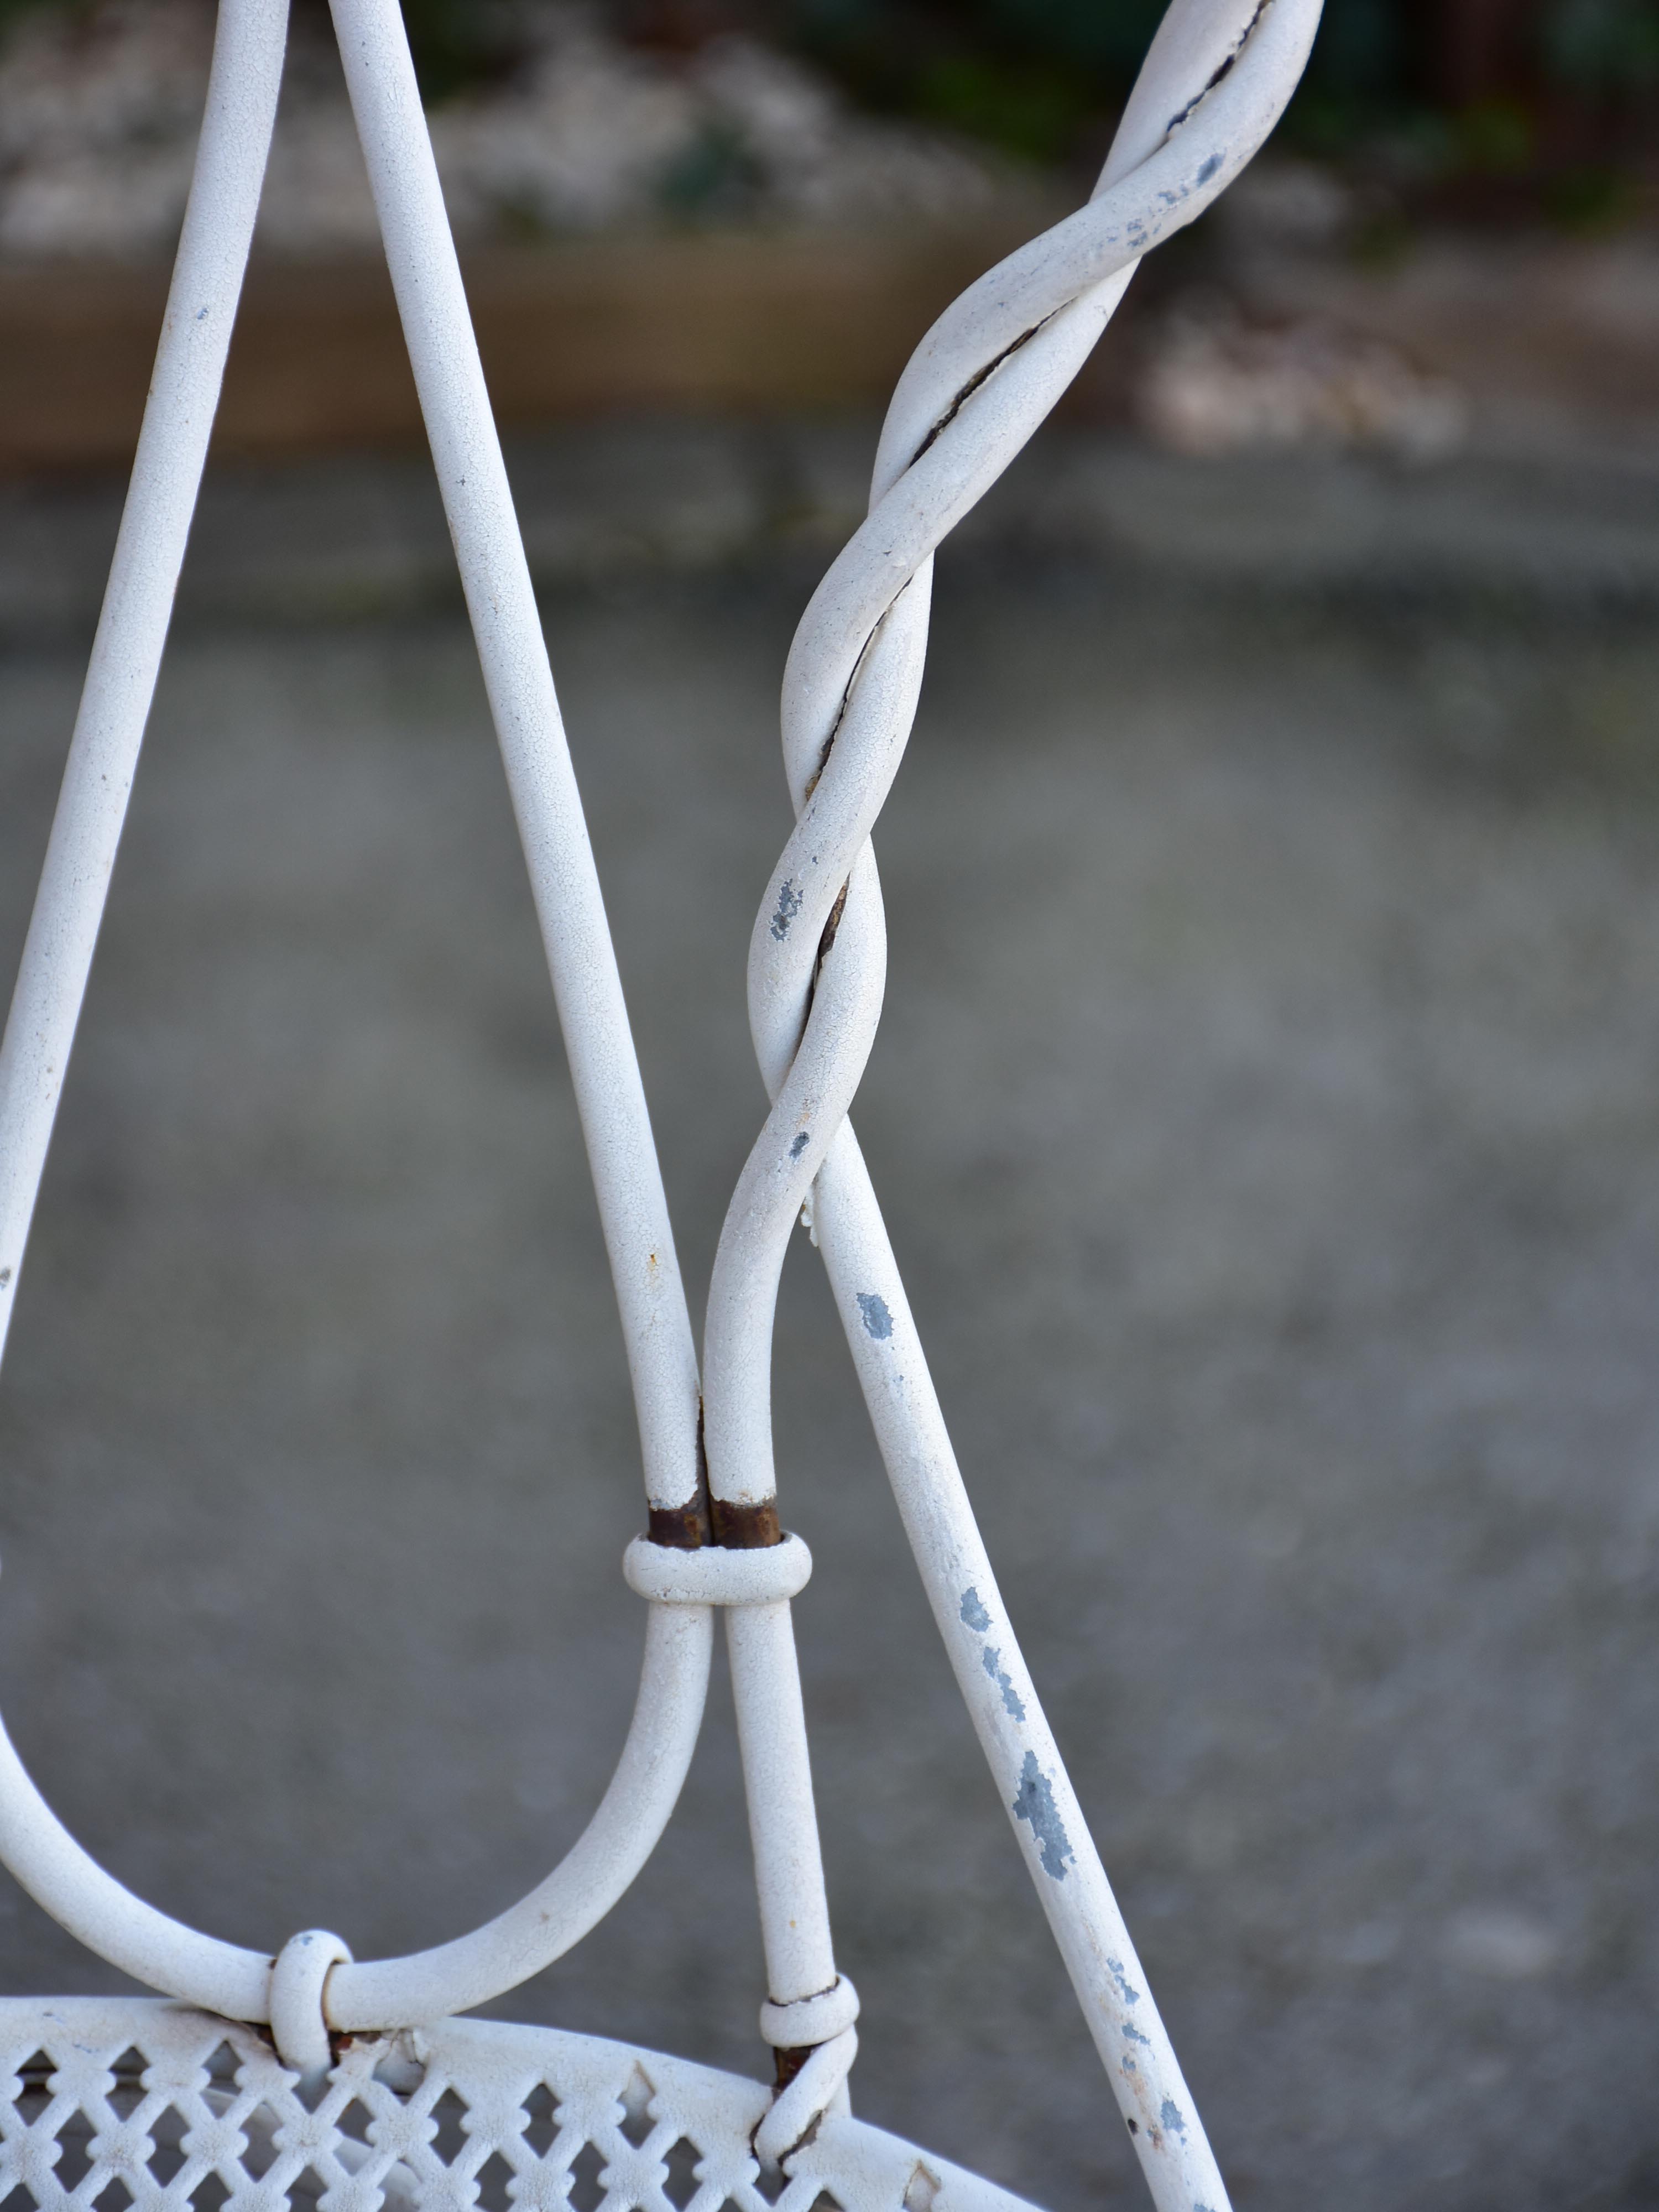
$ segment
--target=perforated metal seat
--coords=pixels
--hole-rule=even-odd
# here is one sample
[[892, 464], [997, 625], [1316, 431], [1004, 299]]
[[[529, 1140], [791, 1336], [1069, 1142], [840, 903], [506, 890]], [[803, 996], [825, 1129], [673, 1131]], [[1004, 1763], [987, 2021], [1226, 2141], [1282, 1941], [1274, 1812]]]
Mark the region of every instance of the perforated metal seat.
[[379, 2204], [544, 2212], [848, 2212], [1015, 2211], [1023, 2200], [849, 2116], [824, 2120], [784, 2172], [756, 2158], [750, 2138], [772, 2101], [763, 2084], [621, 2044], [541, 2028], [452, 2020], [386, 2039], [353, 2038], [322, 2078], [303, 2090], [256, 2030], [162, 1999], [0, 2000], [0, 2060], [9, 2078], [0, 2113], [0, 2203], [63, 2206], [268, 2212], [285, 2204], [325, 2203], [332, 2212], [373, 2212]]
[[[0, 1859], [50, 1913], [106, 1960], [170, 1999], [1, 2000], [0, 2212], [234, 2208], [533, 2205], [551, 2212], [998, 2212], [1019, 2200], [850, 2116], [858, 1999], [832, 1948], [791, 1620], [811, 1560], [779, 1524], [769, 1412], [773, 1312], [785, 1247], [799, 1218], [819, 1246], [921, 1580], [994, 1778], [1160, 2212], [1221, 2212], [1224, 2186], [1020, 1654], [970, 1509], [848, 1111], [879, 1021], [886, 945], [871, 832], [908, 742], [925, 659], [933, 550], [1030, 435], [1088, 356], [1143, 253], [1211, 203], [1272, 129], [1306, 60], [1319, 0], [1172, 0], [1090, 204], [988, 274], [930, 331], [900, 381], [877, 452], [870, 516], [832, 566], [804, 616], [784, 677], [783, 753], [798, 821], [759, 908], [750, 957], [750, 1023], [772, 1109], [738, 1182], [712, 1271], [701, 1377], [646, 1105], [555, 691], [396, 0], [332, 0], [341, 52], [538, 908], [613, 1274], [639, 1419], [649, 1525], [623, 1564], [647, 1613], [640, 1696], [614, 1776], [585, 1833], [538, 1888], [482, 1929], [410, 1958], [358, 1962], [337, 1936], [302, 1930], [270, 1956], [175, 1923], [120, 1887], [57, 1822], [0, 1731]], [[256, 216], [284, 56], [284, 0], [222, 0], [206, 117], [140, 448], [0, 1062], [0, 1332], [6, 1328], [162, 652]], [[701, 1727], [717, 1613], [727, 1633], [769, 1985], [758, 2026], [775, 2059], [771, 2086], [593, 2039], [453, 2018], [515, 1987], [579, 1941], [628, 1888], [672, 1815]]]

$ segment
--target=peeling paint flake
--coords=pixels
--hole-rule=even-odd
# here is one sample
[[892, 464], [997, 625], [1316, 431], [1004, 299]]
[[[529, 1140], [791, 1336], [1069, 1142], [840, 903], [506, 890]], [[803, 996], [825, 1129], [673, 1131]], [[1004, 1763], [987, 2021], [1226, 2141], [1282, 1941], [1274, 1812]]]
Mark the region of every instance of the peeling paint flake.
[[878, 1294], [860, 1292], [856, 1294], [866, 1332], [872, 1340], [884, 1340], [891, 1337], [893, 1331], [891, 1314], [884, 1301]]
[[976, 1633], [984, 1633], [991, 1625], [991, 1620], [975, 1588], [969, 1587], [963, 1594], [960, 1608], [960, 1617], [963, 1623]]
[[1023, 1722], [1025, 1717], [1024, 1708], [1009, 1677], [1002, 1667], [1000, 1652], [994, 1647], [987, 1647], [982, 1653], [982, 1663], [986, 1673], [1000, 1689], [1006, 1711], [1015, 1720]]
[[1128, 1984], [1122, 1963], [1120, 1960], [1109, 1957], [1106, 1962], [1120, 1997], [1125, 2004], [1132, 2006], [1139, 2001], [1141, 1993]]
[[777, 907], [770, 926], [770, 933], [775, 940], [781, 942], [787, 937], [791, 923], [801, 909], [804, 901], [803, 892], [790, 880], [786, 880], [780, 890]]
[[902, 2202], [903, 2212], [933, 2212], [943, 2188], [942, 2179], [919, 2160], [908, 2181]]
[[1049, 1780], [1040, 1769], [1034, 1753], [1027, 1751], [1022, 1769], [1019, 1790], [1012, 1808], [1016, 1818], [1029, 1824], [1038, 1846], [1043, 1871], [1057, 1881], [1065, 1880], [1068, 1863], [1076, 1857], [1059, 1815]]
[[1166, 2097], [1163, 2102], [1160, 2112], [1160, 2119], [1163, 2128], [1184, 2138], [1187, 2124], [1183, 2113], [1172, 2100]]

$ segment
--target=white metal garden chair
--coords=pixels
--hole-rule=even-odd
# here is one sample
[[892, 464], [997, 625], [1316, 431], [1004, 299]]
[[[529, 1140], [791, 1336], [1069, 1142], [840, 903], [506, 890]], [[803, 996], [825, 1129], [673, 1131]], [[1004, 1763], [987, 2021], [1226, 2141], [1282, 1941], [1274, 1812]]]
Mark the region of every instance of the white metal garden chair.
[[[1160, 2212], [1222, 2212], [1222, 2181], [1009, 1626], [968, 1502], [848, 1110], [876, 1034], [885, 970], [883, 910], [869, 835], [906, 746], [922, 674], [933, 550], [1028, 439], [1090, 353], [1143, 252], [1206, 208], [1261, 144], [1300, 76], [1320, 0], [1172, 0], [1090, 204], [985, 276], [933, 328], [902, 377], [880, 440], [869, 514], [814, 594], [790, 653], [783, 692], [784, 757], [798, 819], [756, 921], [749, 974], [751, 1032], [773, 1106], [732, 1196], [712, 1273], [701, 1377], [629, 1026], [538, 616], [396, 0], [332, 0], [339, 44], [543, 931], [612, 1269], [638, 1413], [650, 1522], [623, 1565], [647, 1607], [641, 1686], [616, 1772], [585, 1833], [528, 1897], [463, 1938], [409, 1957], [358, 1962], [335, 1935], [302, 1931], [270, 1954], [240, 1948], [170, 1919], [122, 1888], [60, 1826], [0, 1733], [0, 1859], [66, 1929], [161, 1998], [0, 1999], [0, 2201], [7, 2206], [266, 2212], [296, 2200], [348, 2212], [388, 2204], [587, 2212], [994, 2212], [1018, 2200], [849, 2114], [858, 1998], [832, 1953], [790, 1613], [811, 1560], [778, 1523], [769, 1401], [774, 1301], [788, 1235], [803, 1213], [823, 1258], [908, 1538], [957, 1680]], [[254, 224], [284, 56], [286, 0], [222, 0], [204, 129], [140, 446], [0, 1062], [0, 1333], [10, 1307], [161, 659]], [[702, 1717], [717, 1611], [728, 1639], [769, 1982], [759, 2030], [776, 2056], [772, 2085], [577, 2034], [456, 2018], [547, 1966], [609, 1911], [650, 1855], [677, 1802]]]

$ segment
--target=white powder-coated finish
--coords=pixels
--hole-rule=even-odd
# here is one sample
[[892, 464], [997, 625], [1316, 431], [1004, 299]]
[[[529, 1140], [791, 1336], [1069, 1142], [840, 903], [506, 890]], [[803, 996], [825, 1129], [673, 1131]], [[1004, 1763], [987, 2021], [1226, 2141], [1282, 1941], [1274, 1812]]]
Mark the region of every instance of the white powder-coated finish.
[[[882, 2130], [835, 2115], [782, 2172], [752, 2140], [777, 2106], [760, 2082], [604, 2039], [495, 2022], [453, 2021], [349, 2045], [319, 2085], [301, 2084], [257, 2033], [211, 2014], [154, 1999], [0, 2000], [0, 2196], [23, 2186], [43, 2209], [88, 2204], [118, 2180], [137, 2212], [175, 2212], [192, 2202], [221, 2202], [235, 2212], [271, 2212], [325, 2192], [329, 2212], [373, 2212], [381, 2203], [460, 2212], [485, 2195], [545, 2212], [565, 2212], [574, 2187], [592, 2212], [812, 2212], [826, 2193], [842, 2211], [1030, 2212], [1021, 2199]], [[73, 2196], [58, 2171], [71, 2145], [94, 2161]]]
[[[784, 761], [798, 819], [757, 918], [749, 972], [750, 1025], [772, 1110], [740, 1176], [715, 1256], [705, 1331], [706, 1403], [616, 962], [397, 0], [331, 0], [348, 82], [534, 894], [607, 1243], [636, 1403], [653, 1534], [629, 1546], [623, 1571], [648, 1606], [640, 1698], [615, 1775], [586, 1831], [554, 1872], [515, 1906], [459, 1940], [404, 1959], [361, 1962], [327, 1929], [255, 1954], [171, 1921], [116, 1884], [56, 1822], [0, 1729], [0, 1858], [66, 1929], [137, 1978], [187, 2002], [0, 2000], [13, 2087], [0, 2104], [0, 2163], [41, 2205], [91, 2203], [113, 2176], [143, 2205], [190, 2196], [156, 2166], [173, 2160], [259, 2210], [321, 2192], [331, 2212], [392, 2204], [472, 2204], [497, 2163], [514, 2201], [564, 2208], [583, 2144], [604, 2158], [602, 2212], [668, 2211], [666, 2157], [696, 2154], [695, 2212], [758, 2211], [756, 2175], [781, 2167], [784, 2204], [989, 2212], [1018, 2202], [849, 2118], [858, 1996], [833, 1956], [790, 1611], [811, 1569], [798, 1538], [776, 1539], [770, 1401], [772, 1315], [787, 1237], [803, 1211], [820, 1246], [903, 1522], [958, 1681], [1160, 2212], [1222, 2212], [1222, 2182], [1000, 1600], [848, 1112], [876, 1035], [884, 982], [885, 933], [871, 833], [908, 743], [925, 659], [933, 552], [1030, 436], [1088, 356], [1144, 252], [1206, 207], [1261, 145], [1297, 82], [1317, 23], [1320, 0], [1171, 0], [1091, 204], [981, 278], [927, 334], [900, 380], [878, 446], [869, 514], [815, 592], [790, 652], [783, 692]], [[2, 1345], [158, 670], [258, 202], [286, 39], [283, 0], [223, 0], [202, 140], [139, 452], [0, 1063], [0, 1341]], [[776, 2091], [591, 2039], [453, 2021], [549, 1964], [610, 1909], [652, 1850], [677, 1801], [702, 1723], [716, 1608], [725, 1611], [768, 1974], [761, 2033], [782, 2054]], [[465, 2106], [465, 2154], [430, 2154], [440, 2100]], [[55, 2167], [76, 2130], [89, 2142], [88, 2176], [67, 2193]], [[553, 2147], [532, 2146], [538, 2093], [556, 2105]], [[277, 2055], [240, 2025], [269, 2023]]]

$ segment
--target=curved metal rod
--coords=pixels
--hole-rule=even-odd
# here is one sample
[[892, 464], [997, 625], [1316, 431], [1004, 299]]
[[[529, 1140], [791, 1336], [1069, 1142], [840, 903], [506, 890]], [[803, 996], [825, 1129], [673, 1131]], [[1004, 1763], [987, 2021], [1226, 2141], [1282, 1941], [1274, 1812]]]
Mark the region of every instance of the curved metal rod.
[[[337, 0], [335, 21], [541, 923], [622, 1315], [651, 1504], [681, 1508], [699, 1492], [696, 1356], [640, 1075], [539, 623], [396, 0]], [[0, 1060], [0, 1346], [12, 1302], [156, 680], [258, 210], [284, 58], [286, 0], [222, 0], [201, 138], [132, 479]], [[703, 1711], [713, 1634], [708, 1609], [652, 1607], [635, 1719], [611, 1785], [588, 1829], [561, 1864], [520, 1905], [466, 1937], [404, 1960], [337, 1966], [328, 1978], [328, 2014], [341, 2029], [410, 2026], [496, 1996], [557, 1957], [620, 1897], [658, 1839], [681, 1788]], [[195, 1931], [142, 1902], [98, 1867], [50, 1812], [0, 1729], [0, 1858], [45, 1908], [103, 1957], [153, 1986], [246, 2021], [268, 2018], [270, 1959]]]
[[[326, 1981], [327, 2024], [343, 2033], [417, 2026], [483, 2002], [549, 1965], [589, 1930], [623, 1895], [656, 1844], [678, 1800], [702, 1724], [713, 1644], [712, 1607], [651, 1604], [641, 1675], [630, 1729], [611, 1782], [584, 1832], [546, 1879], [506, 1912], [456, 1941], [399, 1959], [336, 1965]], [[199, 1932], [137, 1898], [88, 1855], [48, 1808], [0, 1725], [0, 1856], [27, 1892], [66, 1929], [108, 1961], [147, 1985], [234, 2020], [268, 2021], [273, 1959]]]

